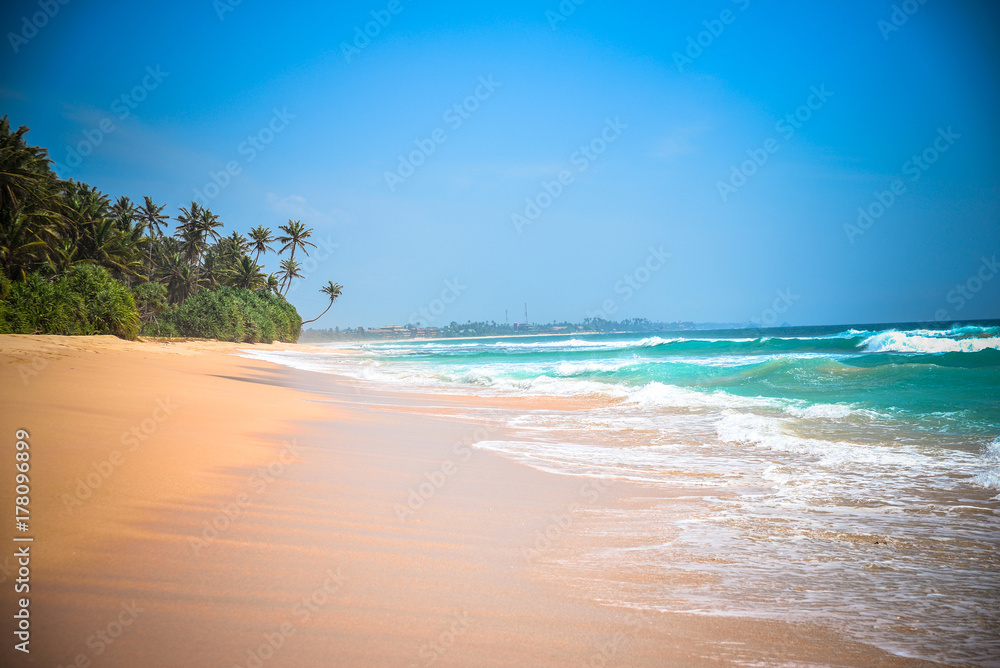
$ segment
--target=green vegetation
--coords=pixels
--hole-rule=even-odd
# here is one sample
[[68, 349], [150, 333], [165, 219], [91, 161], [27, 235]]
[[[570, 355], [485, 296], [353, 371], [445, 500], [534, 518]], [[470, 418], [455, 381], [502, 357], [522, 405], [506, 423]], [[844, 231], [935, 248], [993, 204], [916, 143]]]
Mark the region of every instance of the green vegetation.
[[107, 270], [100, 266], [84, 264], [72, 267], [66, 274], [53, 280], [47, 280], [38, 273], [29, 273], [23, 281], [10, 282], [5, 277], [4, 294], [0, 306], [0, 333], [30, 334], [35, 333], [55, 333], [76, 335], [111, 334], [127, 339], [136, 339], [140, 328], [140, 319], [133, 297], [125, 286], [111, 277]]
[[[278, 227], [283, 234], [275, 239], [270, 229], [262, 225], [251, 230], [249, 239], [237, 231], [223, 237], [223, 224], [211, 210], [195, 202], [179, 209], [174, 235], [165, 235], [170, 217], [147, 195], [139, 206], [123, 195], [114, 201], [92, 186], [71, 180], [60, 180], [50, 167], [47, 151], [25, 143], [26, 126], [12, 132], [6, 115], [0, 121], [0, 333], [28, 333], [73, 335], [110, 334], [132, 340], [142, 335], [199, 337], [241, 342], [296, 341], [303, 319], [284, 297], [294, 279], [302, 277], [296, 251], [308, 255], [312, 230], [296, 220]], [[259, 262], [261, 255], [272, 251], [274, 242], [283, 245], [277, 256], [290, 252], [278, 275], [265, 273]], [[321, 291], [329, 296], [331, 307], [343, 287], [330, 281]]]
[[162, 336], [194, 336], [221, 340], [251, 343], [281, 341], [295, 341], [298, 337], [302, 321], [295, 308], [279, 295], [265, 291], [252, 291], [248, 289], [223, 286], [216, 289], [200, 291], [178, 307], [164, 311], [155, 323], [151, 323], [145, 331]]

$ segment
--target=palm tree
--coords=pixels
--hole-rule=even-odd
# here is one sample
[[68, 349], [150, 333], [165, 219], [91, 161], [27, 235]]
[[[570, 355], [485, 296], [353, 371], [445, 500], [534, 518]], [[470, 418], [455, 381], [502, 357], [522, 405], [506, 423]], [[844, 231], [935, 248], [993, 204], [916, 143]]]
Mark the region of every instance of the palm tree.
[[[301, 221], [297, 221], [289, 220], [288, 224], [279, 226], [279, 229], [286, 234], [278, 237], [277, 241], [283, 245], [279, 253], [283, 254], [286, 250], [291, 249], [290, 261], [297, 269], [301, 266], [294, 262], [294, 256], [297, 248], [301, 248], [304, 254], [309, 255], [306, 249], [306, 245], [315, 247], [315, 244], [306, 240], [311, 236], [313, 230], [302, 225]], [[280, 264], [285, 271], [284, 282], [285, 286], [284, 290], [286, 294], [293, 275], [289, 273], [284, 261]], [[296, 272], [293, 277], [302, 277]]]
[[183, 207], [179, 207], [180, 214], [176, 218], [179, 224], [178, 231], [182, 228], [188, 227], [194, 224], [201, 216], [201, 206], [195, 201], [191, 202], [190, 210]]
[[259, 258], [262, 253], [268, 251], [274, 252], [270, 245], [275, 240], [272, 236], [272, 231], [267, 227], [261, 225], [252, 229], [249, 234], [252, 246], [256, 253], [254, 261], [259, 263]]
[[312, 242], [306, 241], [311, 235], [313, 230], [302, 225], [301, 221], [295, 221], [289, 220], [288, 224], [279, 226], [279, 229], [286, 234], [277, 238], [277, 242], [283, 244], [280, 253], [283, 254], [286, 250], [291, 249], [291, 254], [290, 259], [294, 260], [296, 248], [301, 248], [304, 254], [308, 255], [306, 245], [316, 247]]
[[266, 287], [268, 282], [259, 265], [249, 258], [249, 256], [244, 255], [235, 266], [234, 281], [236, 286], [252, 290], [257, 290]]
[[51, 169], [47, 150], [37, 147], [27, 145], [23, 136], [30, 130], [25, 126], [21, 126], [16, 132], [11, 132], [8, 118], [5, 114], [0, 121], [0, 209], [18, 210], [24, 205], [33, 201], [51, 205], [55, 190], [52, 186], [59, 184]]
[[137, 215], [149, 232], [151, 237], [162, 237], [162, 228], [164, 228], [169, 217], [161, 212], [166, 206], [164, 205], [157, 206], [150, 196], [145, 196], [143, 205], [136, 209]]
[[181, 242], [182, 251], [188, 262], [194, 262], [200, 255], [203, 242], [202, 236], [198, 231], [198, 222], [201, 217], [201, 206], [195, 201], [191, 201], [190, 210], [183, 207], [179, 208], [180, 213], [177, 217], [178, 225], [175, 231], [175, 235]]
[[139, 241], [141, 237], [131, 225], [131, 219], [123, 221], [124, 229], [113, 216], [114, 208], [110, 207], [108, 197], [93, 187], [80, 183], [68, 181], [63, 196], [63, 216], [67, 224], [64, 237], [72, 243], [65, 248], [73, 251], [71, 264], [92, 261], [107, 268], [118, 277], [127, 279], [140, 274], [141, 262], [136, 259], [139, 250]]
[[201, 255], [205, 245], [203, 238], [197, 229], [192, 226], [179, 226], [176, 233], [180, 247], [186, 261], [193, 266]]
[[128, 196], [119, 196], [115, 202], [110, 211], [111, 216], [120, 229], [132, 228], [131, 224], [135, 216], [136, 208]]
[[181, 215], [176, 218], [180, 223], [175, 234], [179, 235], [185, 256], [190, 263], [194, 266], [196, 282], [200, 273], [200, 264], [202, 256], [207, 248], [209, 239], [216, 241], [220, 239], [220, 233], [216, 229], [224, 224], [208, 209], [202, 207], [192, 200], [190, 211], [181, 207]]
[[167, 259], [165, 269], [165, 281], [168, 291], [169, 298], [171, 303], [181, 303], [194, 292], [196, 285], [196, 278], [191, 265], [185, 259], [181, 253], [174, 253]]
[[102, 218], [94, 221], [79, 245], [79, 253], [84, 260], [91, 260], [112, 270], [116, 270], [125, 276], [135, 269], [128, 256], [130, 255], [127, 247], [126, 238], [118, 228], [114, 220], [107, 218]]
[[320, 319], [326, 314], [332, 306], [337, 298], [342, 295], [342, 285], [338, 283], [334, 283], [329, 280], [327, 284], [320, 289], [320, 292], [325, 294], [330, 298], [330, 303], [320, 316], [311, 320], [305, 321], [301, 324], [307, 324]]
[[22, 281], [26, 280], [31, 267], [40, 263], [47, 258], [51, 261], [51, 249], [47, 243], [38, 237], [32, 224], [31, 218], [25, 211], [16, 211], [12, 208], [2, 207], [0, 211], [0, 266], [7, 277]]
[[280, 295], [280, 282], [278, 278], [274, 273], [269, 273], [266, 280], [266, 288], [276, 295]]
[[247, 254], [250, 249], [250, 245], [247, 238], [235, 230], [231, 235], [219, 242], [219, 249], [231, 259], [235, 261]]
[[199, 282], [203, 286], [211, 288], [223, 283], [228, 274], [228, 272], [217, 253], [210, 250], [205, 253], [201, 267], [201, 272]]
[[196, 226], [202, 236], [205, 240], [211, 239], [218, 242], [222, 237], [215, 228], [222, 227], [223, 223], [219, 221], [218, 216], [206, 208], [202, 208], [200, 217]]
[[145, 246], [152, 246], [152, 240], [143, 235], [145, 228], [145, 224], [134, 217], [133, 213], [129, 213], [123, 218], [119, 219], [117, 223], [119, 230], [119, 241], [123, 249], [123, 253], [128, 261], [129, 271], [123, 277], [127, 285], [131, 285], [132, 277], [141, 275], [142, 263], [140, 257], [146, 254], [142, 252]]
[[0, 121], [0, 228], [0, 264], [8, 277], [24, 280], [32, 270], [48, 271], [52, 269], [53, 250], [67, 230], [67, 221], [63, 217], [62, 184], [51, 169], [47, 151], [42, 148], [28, 145], [23, 136], [30, 130], [24, 125], [12, 133], [6, 114]]
[[96, 221], [109, 218], [109, 211], [110, 205], [108, 196], [102, 193], [95, 188], [83, 183], [70, 180], [65, 183], [61, 195], [61, 211], [65, 224], [64, 236], [79, 240]]
[[147, 279], [151, 281], [153, 272], [153, 249], [156, 241], [162, 237], [162, 232], [169, 217], [161, 212], [166, 205], [156, 206], [151, 197], [146, 195], [142, 206], [136, 207], [136, 215], [139, 219], [148, 233], [148, 243], [149, 249], [147, 263]]
[[299, 270], [301, 268], [301, 264], [291, 259], [281, 261], [280, 265], [283, 272], [282, 279], [282, 286], [287, 286], [283, 288], [282, 296], [286, 293], [292, 278], [301, 277]]

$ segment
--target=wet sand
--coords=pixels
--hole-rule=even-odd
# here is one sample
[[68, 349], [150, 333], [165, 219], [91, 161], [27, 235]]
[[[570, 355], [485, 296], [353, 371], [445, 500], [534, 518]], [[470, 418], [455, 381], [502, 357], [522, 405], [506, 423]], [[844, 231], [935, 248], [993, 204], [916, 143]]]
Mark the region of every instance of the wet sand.
[[[233, 355], [242, 345], [195, 341], [130, 343], [111, 338], [0, 336], [0, 390], [5, 477], [13, 479], [16, 429], [31, 433], [30, 532], [18, 533], [9, 519], [3, 530], [9, 547], [15, 534], [30, 537], [30, 655], [13, 651], [11, 614], [16, 610], [14, 548], [0, 556], [5, 623], [3, 665], [160, 666], [497, 665], [723, 665], [746, 662], [846, 665], [918, 665], [814, 625], [630, 610], [601, 603], [594, 596], [610, 583], [648, 585], [653, 575], [630, 569], [575, 567], [572, 554], [629, 540], [612, 525], [594, 523], [587, 509], [634, 512], [684, 491], [598, 483], [537, 471], [469, 446], [476, 440], [501, 437], [504, 429], [490, 421], [494, 408], [517, 409], [517, 403], [400, 394], [336, 377], [293, 370]], [[13, 509], [13, 485], [3, 484], [3, 502]], [[670, 501], [682, 512], [687, 499]]]

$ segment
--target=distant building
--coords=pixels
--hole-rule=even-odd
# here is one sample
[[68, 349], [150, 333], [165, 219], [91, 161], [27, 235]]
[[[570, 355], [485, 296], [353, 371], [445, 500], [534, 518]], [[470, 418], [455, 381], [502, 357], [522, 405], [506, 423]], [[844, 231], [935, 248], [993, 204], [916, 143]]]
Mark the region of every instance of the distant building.
[[387, 325], [377, 328], [371, 328], [367, 331], [369, 336], [391, 339], [406, 338], [429, 338], [440, 337], [441, 333], [438, 327], [406, 327], [395, 325]]

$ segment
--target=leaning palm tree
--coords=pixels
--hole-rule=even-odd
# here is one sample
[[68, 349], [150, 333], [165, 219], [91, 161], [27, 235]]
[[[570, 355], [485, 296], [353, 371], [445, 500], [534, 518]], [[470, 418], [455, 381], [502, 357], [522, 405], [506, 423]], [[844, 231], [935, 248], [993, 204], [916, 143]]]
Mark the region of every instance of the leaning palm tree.
[[276, 240], [272, 236], [272, 231], [267, 227], [261, 225], [250, 230], [249, 236], [251, 243], [251, 247], [256, 251], [255, 262], [259, 262], [259, 258], [262, 253], [268, 251], [274, 252], [270, 245]]
[[301, 267], [301, 263], [295, 261], [290, 259], [286, 260], [282, 260], [280, 264], [283, 273], [282, 276], [282, 281], [283, 291], [280, 293], [283, 295], [287, 293], [288, 287], [290, 287], [292, 278], [302, 277], [301, 273], [298, 272]]
[[303, 325], [316, 321], [323, 317], [329, 310], [332, 306], [337, 298], [341, 296], [343, 287], [341, 284], [328, 281], [328, 284], [324, 286], [320, 289], [320, 292], [326, 294], [330, 300], [329, 304], [325, 310], [316, 318], [302, 322]]

